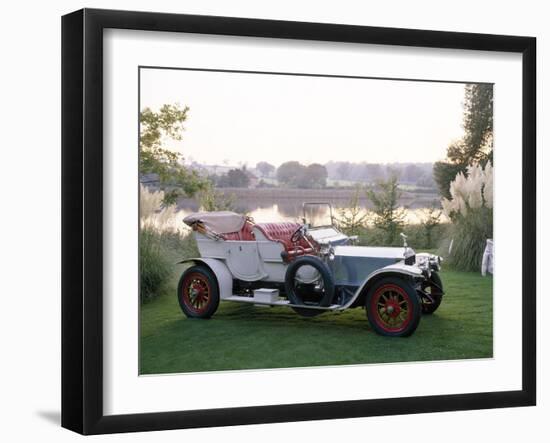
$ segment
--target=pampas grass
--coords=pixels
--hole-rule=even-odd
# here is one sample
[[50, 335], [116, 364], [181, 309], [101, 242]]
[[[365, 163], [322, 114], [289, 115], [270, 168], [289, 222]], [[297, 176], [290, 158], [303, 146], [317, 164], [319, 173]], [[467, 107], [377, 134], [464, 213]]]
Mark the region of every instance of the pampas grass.
[[140, 226], [142, 229], [147, 228], [161, 233], [169, 231], [177, 231], [183, 233], [183, 223], [179, 226], [175, 225], [176, 215], [176, 210], [174, 205], [167, 206], [163, 204], [165, 195], [164, 191], [152, 191], [140, 184]]
[[140, 265], [140, 299], [142, 303], [152, 299], [164, 292], [169, 283], [174, 271], [174, 263], [183, 257], [196, 256], [196, 243], [189, 230], [181, 223], [177, 226], [176, 210], [174, 206], [167, 206], [163, 204], [165, 195], [163, 191], [152, 191], [141, 185], [140, 192], [140, 228], [139, 243]]
[[467, 218], [469, 211], [481, 208], [492, 208], [493, 204], [493, 169], [491, 163], [488, 162], [484, 170], [479, 164], [474, 165], [470, 165], [467, 169], [466, 175], [461, 172], [457, 174], [455, 178], [450, 185], [450, 189], [451, 199], [442, 198], [442, 206], [445, 214], [450, 218], [462, 216]]
[[452, 266], [457, 270], [474, 271], [479, 271], [487, 238], [493, 237], [493, 168], [489, 162], [484, 169], [479, 165], [472, 165], [468, 167], [466, 175], [459, 172], [450, 186], [451, 199], [442, 199], [442, 206], [445, 213], [451, 220], [451, 225], [449, 243], [452, 239], [452, 246], [448, 258]]

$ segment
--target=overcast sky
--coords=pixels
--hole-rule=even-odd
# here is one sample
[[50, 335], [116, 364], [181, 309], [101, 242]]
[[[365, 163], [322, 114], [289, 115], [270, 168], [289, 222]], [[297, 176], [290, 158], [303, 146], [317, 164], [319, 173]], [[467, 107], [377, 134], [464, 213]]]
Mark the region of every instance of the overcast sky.
[[169, 142], [168, 147], [180, 151], [187, 160], [194, 160], [204, 164], [223, 164], [235, 165], [245, 162], [252, 166], [259, 161], [267, 161], [278, 166], [284, 161], [297, 160], [303, 163], [341, 161], [380, 163], [399, 162], [433, 162], [444, 158], [448, 144], [462, 136], [462, 104], [464, 97], [464, 84], [314, 77], [153, 69], [141, 69], [141, 108], [149, 107], [156, 111], [163, 104], [179, 103], [190, 107], [182, 142]]

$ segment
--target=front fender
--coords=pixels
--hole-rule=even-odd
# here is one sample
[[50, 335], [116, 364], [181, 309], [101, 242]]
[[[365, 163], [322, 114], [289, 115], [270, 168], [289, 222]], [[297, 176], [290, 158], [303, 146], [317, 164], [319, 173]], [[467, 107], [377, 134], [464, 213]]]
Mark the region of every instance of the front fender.
[[187, 259], [177, 262], [179, 264], [191, 263], [195, 265], [201, 264], [204, 265], [210, 269], [217, 279], [220, 299], [224, 299], [233, 295], [233, 278], [228, 268], [223, 261], [211, 258], [190, 258], [192, 259]]
[[351, 300], [339, 309], [347, 309], [356, 303], [361, 296], [365, 294], [373, 284], [381, 278], [393, 276], [404, 277], [408, 279], [424, 279], [424, 273], [419, 267], [412, 265], [407, 265], [403, 262], [399, 262], [384, 267], [372, 272], [365, 280], [357, 290]]

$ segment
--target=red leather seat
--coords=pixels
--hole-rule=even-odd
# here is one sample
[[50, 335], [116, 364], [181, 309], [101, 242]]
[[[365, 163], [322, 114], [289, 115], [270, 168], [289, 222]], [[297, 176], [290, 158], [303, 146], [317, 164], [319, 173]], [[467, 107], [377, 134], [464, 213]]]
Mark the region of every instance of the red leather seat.
[[[291, 238], [292, 234], [301, 226], [299, 223], [289, 222], [281, 222], [277, 223], [258, 223], [253, 226], [259, 229], [268, 240], [281, 242], [287, 251], [292, 249], [296, 246], [292, 243]], [[306, 248], [310, 247], [304, 239], [300, 239], [297, 245]]]
[[248, 241], [255, 241], [255, 237], [252, 229], [254, 225], [248, 221], [246, 221], [240, 231], [235, 232], [231, 233], [224, 233], [222, 236], [224, 240]]
[[292, 234], [301, 226], [299, 223], [290, 222], [268, 223], [260, 223], [254, 224], [248, 221], [245, 223], [240, 231], [231, 233], [225, 233], [221, 235], [224, 240], [245, 241], [255, 241], [256, 239], [254, 235], [253, 228], [256, 227], [269, 241], [276, 241], [282, 244], [286, 251], [294, 251], [299, 250], [303, 253], [311, 249], [311, 245], [301, 237], [296, 244], [291, 241]]

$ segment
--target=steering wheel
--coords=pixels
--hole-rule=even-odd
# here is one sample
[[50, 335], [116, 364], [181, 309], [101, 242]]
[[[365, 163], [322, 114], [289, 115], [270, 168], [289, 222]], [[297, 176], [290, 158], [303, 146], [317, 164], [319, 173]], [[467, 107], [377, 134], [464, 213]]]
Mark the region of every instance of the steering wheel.
[[292, 243], [297, 243], [303, 236], [304, 238], [304, 226], [302, 225], [291, 235], [290, 239]]

